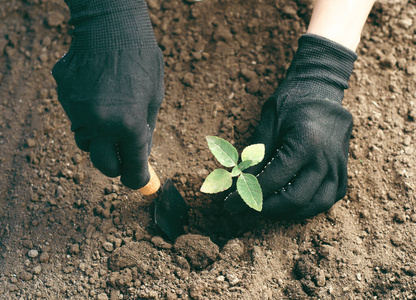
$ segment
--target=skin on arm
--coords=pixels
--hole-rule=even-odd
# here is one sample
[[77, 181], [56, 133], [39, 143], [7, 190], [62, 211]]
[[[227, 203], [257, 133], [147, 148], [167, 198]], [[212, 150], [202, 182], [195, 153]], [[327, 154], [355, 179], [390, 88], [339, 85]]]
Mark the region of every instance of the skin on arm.
[[340, 44], [354, 51], [355, 51], [360, 41], [361, 33], [375, 0], [315, 0], [314, 7], [311, 19], [307, 32], [324, 37]]

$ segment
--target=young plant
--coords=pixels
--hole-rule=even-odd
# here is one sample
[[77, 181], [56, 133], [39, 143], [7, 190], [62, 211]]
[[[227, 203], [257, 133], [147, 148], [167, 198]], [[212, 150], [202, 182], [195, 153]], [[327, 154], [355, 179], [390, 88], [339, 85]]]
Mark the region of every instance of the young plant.
[[248, 206], [258, 211], [262, 210], [263, 195], [260, 185], [256, 177], [251, 174], [242, 172], [246, 169], [259, 163], [263, 160], [265, 153], [265, 148], [264, 144], [254, 144], [244, 148], [241, 154], [241, 162], [239, 162], [237, 149], [227, 141], [221, 138], [213, 136], [207, 136], [206, 139], [210, 150], [220, 164], [225, 167], [232, 168], [231, 172], [224, 169], [216, 169], [208, 175], [201, 187], [201, 192], [208, 193], [218, 193], [226, 190], [232, 186], [232, 178], [237, 176], [237, 190], [239, 194]]

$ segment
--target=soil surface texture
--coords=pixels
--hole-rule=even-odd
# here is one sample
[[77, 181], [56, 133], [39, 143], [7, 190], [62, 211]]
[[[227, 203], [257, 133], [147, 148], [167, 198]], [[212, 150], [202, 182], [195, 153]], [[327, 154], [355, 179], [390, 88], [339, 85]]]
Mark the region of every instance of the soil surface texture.
[[0, 299], [349, 299], [416, 299], [416, 212], [415, 203], [416, 173], [415, 145], [416, 141], [416, 0], [377, 1], [370, 15], [357, 51], [358, 57], [343, 104], [354, 115], [354, 128], [350, 143], [349, 188], [346, 196], [327, 212], [300, 222], [274, 222], [261, 220], [248, 230], [239, 230], [224, 211], [221, 196], [208, 196], [198, 191], [206, 175], [218, 166], [206, 145], [205, 135], [219, 136], [235, 144], [240, 151], [247, 144], [259, 119], [261, 106], [281, 82], [296, 50], [298, 38], [304, 33], [312, 12], [312, 0], [202, 0], [148, 0], [149, 10], [159, 44], [164, 53], [166, 97], [160, 112], [150, 160], [162, 181], [171, 178], [190, 206], [189, 221], [182, 236], [173, 243], [154, 225], [152, 201], [121, 185], [118, 179], [107, 178], [93, 167], [87, 154], [76, 147], [68, 118], [57, 100], [56, 87], [50, 71], [55, 62], [68, 50], [71, 41], [68, 10], [63, 0], [12, 0], [0, 2], [0, 264]]

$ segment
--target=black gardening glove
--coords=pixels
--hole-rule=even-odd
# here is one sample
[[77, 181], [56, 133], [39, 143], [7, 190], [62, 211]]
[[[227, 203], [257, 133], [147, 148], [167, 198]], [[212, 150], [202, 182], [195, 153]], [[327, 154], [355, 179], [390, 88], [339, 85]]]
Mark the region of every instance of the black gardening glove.
[[[254, 134], [252, 143], [265, 143], [266, 155], [262, 163], [249, 169], [250, 173], [257, 175], [263, 191], [264, 200], [262, 213], [272, 217], [290, 219], [301, 219], [313, 216], [327, 210], [337, 201], [346, 195], [347, 187], [347, 164], [350, 134], [352, 129], [352, 116], [341, 104], [344, 94], [344, 90], [348, 88], [347, 82], [352, 72], [356, 54], [342, 46], [319, 36], [307, 34], [300, 38], [299, 47], [294, 57], [285, 79], [276, 91], [264, 104], [259, 125]], [[225, 201], [225, 207], [232, 212], [241, 212], [249, 209], [235, 191]]]
[[70, 24], [74, 26], [72, 33], [73, 38], [69, 51], [54, 67], [52, 72], [57, 84], [58, 98], [72, 123], [71, 129], [75, 134], [76, 143], [81, 150], [89, 151], [92, 163], [104, 174], [111, 177], [121, 176], [122, 184], [134, 189], [140, 188], [148, 182], [149, 176], [147, 163], [152, 144], [152, 138], [158, 111], [163, 99], [163, 57], [157, 45], [149, 17], [145, 0], [66, 0], [71, 12]]

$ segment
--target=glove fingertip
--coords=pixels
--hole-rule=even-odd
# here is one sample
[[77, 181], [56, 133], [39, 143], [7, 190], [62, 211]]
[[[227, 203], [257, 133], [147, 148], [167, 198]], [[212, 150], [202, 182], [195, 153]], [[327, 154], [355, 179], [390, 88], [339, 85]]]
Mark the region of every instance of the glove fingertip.
[[150, 178], [150, 174], [146, 163], [146, 166], [139, 171], [137, 172], [123, 172], [120, 179], [122, 184], [131, 189], [137, 190], [143, 187], [149, 182]]
[[90, 152], [90, 142], [87, 140], [82, 139], [75, 135], [75, 140], [76, 144], [80, 150], [87, 152]]

